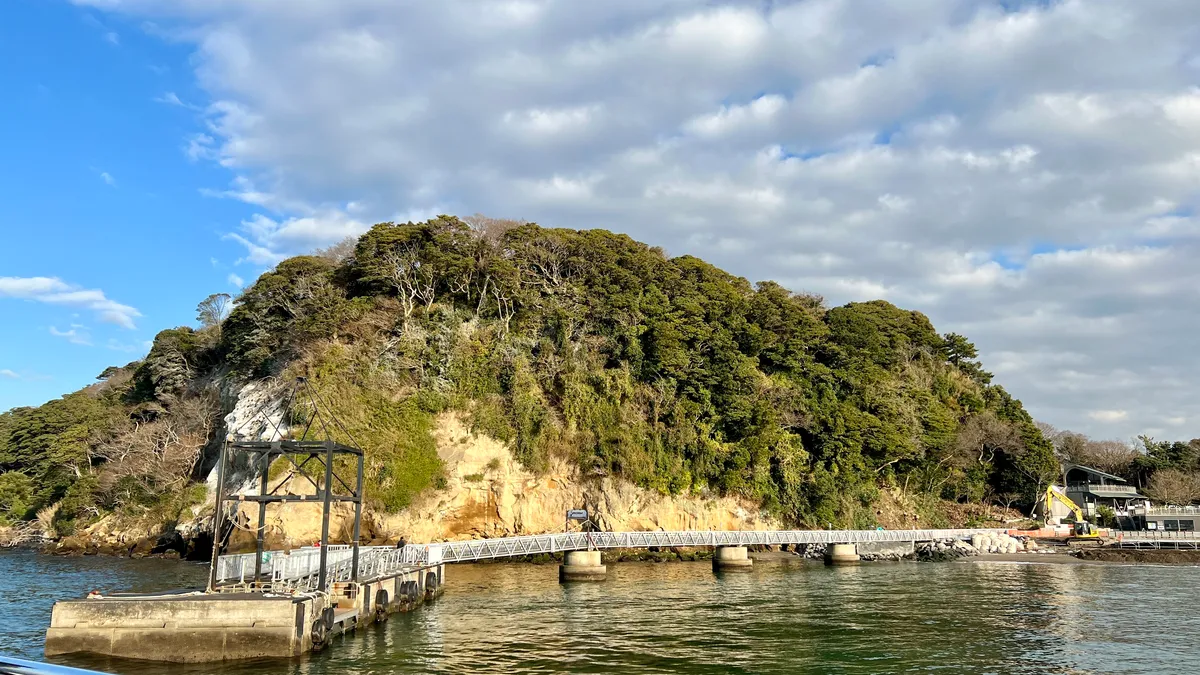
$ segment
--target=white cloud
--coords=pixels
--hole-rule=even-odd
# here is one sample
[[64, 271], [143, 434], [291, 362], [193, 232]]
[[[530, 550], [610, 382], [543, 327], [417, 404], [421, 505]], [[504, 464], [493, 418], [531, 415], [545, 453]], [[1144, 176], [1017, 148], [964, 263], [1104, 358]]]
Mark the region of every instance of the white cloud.
[[83, 289], [67, 283], [56, 277], [0, 277], [0, 298], [14, 298], [56, 305], [86, 309], [92, 311], [100, 321], [117, 325], [129, 329], [135, 328], [134, 319], [141, 316], [140, 312], [133, 307], [116, 302], [106, 297], [103, 291], [95, 289]]
[[49, 328], [50, 334], [64, 339], [73, 344], [88, 346], [92, 344], [90, 334], [85, 330], [79, 327], [73, 326], [67, 330], [61, 330], [53, 326]]
[[230, 273], [227, 278], [227, 282], [233, 286], [237, 288], [241, 288], [245, 286], [244, 279], [238, 275], [234, 273]]
[[99, 173], [100, 178], [108, 185], [114, 187], [116, 186], [116, 180], [108, 173], [103, 171]]
[[184, 149], [185, 154], [191, 161], [206, 160], [214, 161], [219, 158], [219, 154], [214, 145], [216, 140], [204, 133], [197, 133], [187, 137]]
[[182, 107], [187, 107], [175, 92], [166, 92], [166, 93], [154, 99], [155, 102], [164, 103], [164, 104]]
[[[733, 272], [825, 295], [831, 303], [879, 297], [928, 313], [942, 331], [963, 331], [978, 343], [987, 367], [1040, 418], [1061, 427], [1125, 436], [1165, 425], [1181, 437], [1200, 436], [1200, 362], [1189, 357], [1200, 316], [1192, 310], [1200, 283], [1200, 209], [1194, 180], [1200, 169], [1200, 60], [1194, 39], [1200, 24], [1193, 0], [1016, 2], [944, 0], [892, 3], [863, 0], [675, 3], [656, 0], [396, 3], [372, 1], [76, 0], [138, 18], [170, 19], [179, 29], [169, 37], [194, 44], [196, 77], [209, 96], [201, 126], [183, 140], [188, 157], [228, 168], [232, 185], [209, 194], [254, 204], [259, 212], [228, 234], [247, 248], [246, 261], [263, 266], [362, 231], [371, 222], [423, 214], [484, 212], [557, 226], [614, 228], [677, 253], [697, 254]], [[1124, 410], [1120, 419], [1092, 415]]]
[[127, 353], [144, 354], [147, 352], [152, 343], [141, 342], [127, 343], [114, 339], [109, 339], [105, 346], [109, 350]]
[[317, 247], [338, 242], [348, 237], [361, 234], [369, 228], [368, 223], [352, 218], [340, 210], [329, 210], [306, 216], [275, 220], [258, 213], [250, 219], [242, 222], [239, 233], [231, 233], [227, 237], [247, 247], [247, 256], [239, 261], [262, 266], [272, 265], [291, 255], [306, 253]]
[[777, 95], [762, 95], [746, 105], [723, 106], [716, 112], [699, 116], [685, 123], [684, 128], [699, 135], [716, 136], [734, 131], [741, 127], [768, 124], [784, 109], [787, 100]]
[[62, 292], [72, 289], [69, 285], [57, 278], [49, 277], [0, 277], [0, 297], [27, 297]]
[[0, 369], [0, 378], [13, 379], [21, 379], [21, 376], [17, 373], [9, 369]]
[[1128, 416], [1127, 410], [1098, 410], [1089, 412], [1088, 416], [1095, 420], [1102, 422], [1115, 422], [1125, 420]]
[[120, 37], [116, 32], [108, 31], [103, 36], [106, 41], [113, 45], [120, 45]]

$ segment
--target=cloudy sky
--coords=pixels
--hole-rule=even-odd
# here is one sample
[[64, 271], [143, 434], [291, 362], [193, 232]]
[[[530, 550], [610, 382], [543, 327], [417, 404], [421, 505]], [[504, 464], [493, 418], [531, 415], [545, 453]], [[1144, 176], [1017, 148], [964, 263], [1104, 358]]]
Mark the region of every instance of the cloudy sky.
[[927, 313], [941, 330], [962, 332], [978, 343], [986, 367], [1041, 420], [1101, 437], [1200, 437], [1200, 313], [1200, 220], [1200, 12], [1194, 0], [1060, 1], [980, 0], [623, 1], [165, 0], [9, 0], [15, 19], [0, 28], [0, 56], [29, 66], [0, 80], [15, 101], [0, 108], [16, 161], [0, 170], [3, 227], [18, 243], [0, 265], [0, 304], [11, 322], [0, 338], [0, 406], [35, 403], [80, 385], [167, 326], [192, 321], [194, 303], [211, 291], [235, 289], [283, 257], [336, 241], [380, 220], [480, 212], [557, 226], [609, 228], [679, 253], [693, 253], [752, 280], [769, 279], [840, 302], [881, 298]]

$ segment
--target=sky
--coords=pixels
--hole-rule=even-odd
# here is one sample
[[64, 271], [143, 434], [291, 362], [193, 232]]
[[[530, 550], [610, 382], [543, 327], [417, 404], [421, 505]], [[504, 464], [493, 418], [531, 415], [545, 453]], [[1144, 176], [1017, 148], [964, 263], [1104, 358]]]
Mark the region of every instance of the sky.
[[1193, 0], [797, 0], [424, 1], [335, 0], [6, 0], [0, 31], [0, 148], [0, 223], [6, 244], [0, 264], [0, 409], [38, 403], [85, 385], [107, 366], [139, 358], [157, 330], [195, 322], [195, 304], [211, 292], [235, 292], [279, 260], [362, 232], [374, 222], [477, 212], [560, 227], [611, 229], [679, 254], [694, 254], [738, 275], [824, 296], [829, 305], [879, 298], [926, 313], [940, 330], [964, 333], [978, 345], [985, 367], [1041, 421], [1101, 438], [1200, 438], [1200, 264], [1200, 14]]

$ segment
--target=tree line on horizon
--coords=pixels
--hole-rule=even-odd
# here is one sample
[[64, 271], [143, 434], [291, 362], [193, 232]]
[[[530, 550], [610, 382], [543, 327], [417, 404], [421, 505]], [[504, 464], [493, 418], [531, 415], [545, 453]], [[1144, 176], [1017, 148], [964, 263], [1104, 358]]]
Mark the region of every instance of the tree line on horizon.
[[[924, 315], [880, 300], [827, 307], [820, 296], [792, 292], [773, 282], [749, 283], [692, 256], [669, 257], [664, 251], [604, 230], [553, 229], [516, 221], [442, 216], [422, 223], [380, 223], [358, 239], [280, 263], [235, 298], [215, 293], [198, 307], [198, 326], [162, 330], [144, 360], [106, 370], [95, 385], [37, 407], [19, 408], [0, 415], [0, 518], [12, 522], [41, 517], [65, 534], [108, 513], [149, 515], [169, 521], [203, 497], [202, 480], [226, 431], [221, 423], [237, 384], [268, 377], [288, 382], [303, 374], [344, 425], [319, 432], [367, 450], [367, 493], [373, 509], [400, 511], [425, 491], [444, 485], [444, 470], [431, 434], [438, 413], [461, 414], [473, 430], [505, 441], [520, 464], [537, 473], [565, 461], [585, 479], [619, 477], [664, 494], [723, 494], [749, 498], [790, 525], [871, 527], [881, 488], [895, 488], [912, 497], [929, 525], [938, 524], [938, 502], [1030, 504], [1059, 475], [1056, 448], [1015, 398], [993, 381], [966, 336], [938, 333]], [[299, 395], [294, 402], [296, 420], [318, 403]]]
[[1187, 505], [1200, 501], [1200, 438], [1187, 441], [1160, 441], [1144, 434], [1128, 442], [1116, 440], [1097, 440], [1080, 433], [1058, 429], [1046, 424], [1040, 424], [1044, 436], [1052, 441], [1063, 461], [1090, 467], [1121, 477], [1139, 489], [1154, 501], [1174, 505]]

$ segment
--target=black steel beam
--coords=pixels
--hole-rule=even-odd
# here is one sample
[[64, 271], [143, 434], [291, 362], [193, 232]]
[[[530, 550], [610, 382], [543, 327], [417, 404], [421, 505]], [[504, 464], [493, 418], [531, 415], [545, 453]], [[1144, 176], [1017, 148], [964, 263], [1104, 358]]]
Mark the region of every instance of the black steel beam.
[[[256, 503], [297, 502], [321, 502], [325, 500], [324, 493], [313, 495], [237, 495], [224, 497], [225, 502], [252, 502]], [[329, 498], [329, 502], [345, 502], [356, 503], [361, 501], [360, 496], [345, 496], [333, 494]]]

